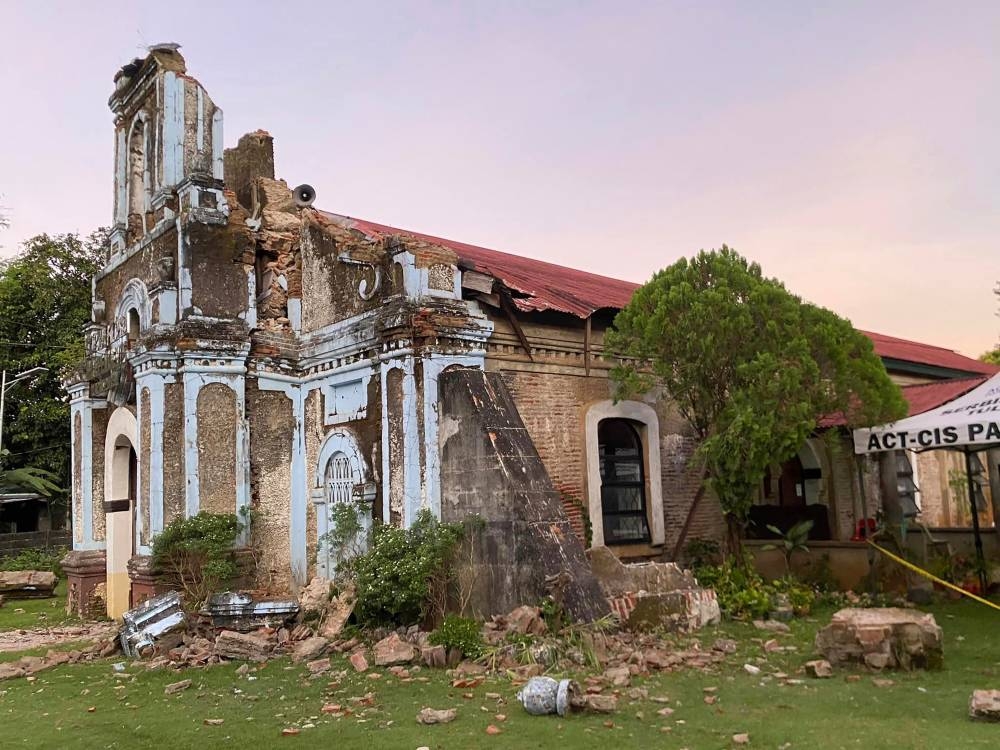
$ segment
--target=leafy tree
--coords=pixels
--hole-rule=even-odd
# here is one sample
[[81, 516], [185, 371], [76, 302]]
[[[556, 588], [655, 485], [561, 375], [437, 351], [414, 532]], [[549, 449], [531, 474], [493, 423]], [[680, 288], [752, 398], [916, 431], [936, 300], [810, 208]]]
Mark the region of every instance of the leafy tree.
[[661, 386], [671, 397], [698, 439], [708, 478], [730, 522], [730, 545], [736, 544], [768, 467], [792, 457], [815, 429], [821, 416], [842, 413], [850, 424], [872, 424], [902, 417], [908, 409], [899, 388], [891, 382], [869, 339], [832, 312], [802, 301], [776, 280], [763, 277], [760, 267], [724, 245], [720, 250], [700, 253], [691, 260], [683, 259], [661, 271], [635, 293], [628, 306], [618, 314], [605, 342], [609, 350], [625, 359], [612, 373], [620, 397]]
[[[0, 262], [0, 368], [14, 374], [37, 366], [47, 366], [48, 372], [16, 386], [7, 393], [3, 446], [9, 453], [3, 457], [4, 469], [15, 470], [31, 466], [55, 477], [48, 480], [67, 488], [70, 482], [70, 427], [69, 406], [60, 382], [61, 374], [84, 357], [83, 327], [90, 319], [91, 292], [90, 279], [104, 265], [107, 232], [99, 230], [83, 240], [75, 234], [37, 236], [26, 241], [17, 255]], [[56, 507], [65, 501], [64, 496], [51, 504]]]

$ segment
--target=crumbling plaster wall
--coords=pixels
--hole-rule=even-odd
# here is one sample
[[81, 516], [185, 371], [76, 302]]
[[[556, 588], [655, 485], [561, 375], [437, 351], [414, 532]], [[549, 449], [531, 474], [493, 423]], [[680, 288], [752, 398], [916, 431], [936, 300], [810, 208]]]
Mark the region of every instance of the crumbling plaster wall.
[[91, 434], [92, 456], [92, 511], [91, 526], [93, 539], [98, 542], [104, 542], [106, 535], [106, 515], [103, 508], [103, 502], [105, 498], [105, 446], [108, 422], [110, 415], [111, 409], [106, 408], [92, 410], [92, 430]]
[[253, 511], [251, 538], [259, 556], [258, 571], [258, 585], [271, 590], [281, 590], [291, 587], [290, 534], [293, 434], [295, 423], [292, 401], [280, 390], [261, 390], [256, 379], [249, 379], [246, 388], [247, 412], [250, 425], [250, 449], [251, 507]]
[[151, 403], [150, 392], [148, 388], [142, 388], [139, 397], [139, 443], [136, 447], [138, 451], [139, 475], [139, 482], [137, 504], [137, 537], [139, 545], [144, 546], [151, 544], [151, 511], [150, 507], [151, 453]]
[[163, 457], [163, 521], [165, 525], [183, 516], [185, 509], [185, 488], [186, 484], [184, 466], [184, 403], [183, 384], [178, 382], [164, 384]]
[[200, 387], [197, 398], [198, 422], [198, 459], [199, 503], [200, 510], [218, 514], [233, 513], [237, 512], [237, 471], [236, 448], [239, 411], [234, 390], [224, 383], [213, 382]]

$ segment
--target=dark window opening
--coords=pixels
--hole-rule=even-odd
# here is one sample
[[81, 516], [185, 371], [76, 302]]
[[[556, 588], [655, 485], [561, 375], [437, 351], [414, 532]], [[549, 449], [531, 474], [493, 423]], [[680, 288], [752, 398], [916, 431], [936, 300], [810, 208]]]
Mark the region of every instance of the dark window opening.
[[598, 434], [601, 486], [602, 513], [605, 544], [649, 543], [650, 539], [645, 496], [644, 459], [641, 439], [635, 427], [625, 419], [605, 419], [599, 423]]
[[139, 339], [140, 331], [140, 319], [138, 311], [134, 308], [131, 308], [128, 313], [128, 345], [129, 349], [134, 348]]

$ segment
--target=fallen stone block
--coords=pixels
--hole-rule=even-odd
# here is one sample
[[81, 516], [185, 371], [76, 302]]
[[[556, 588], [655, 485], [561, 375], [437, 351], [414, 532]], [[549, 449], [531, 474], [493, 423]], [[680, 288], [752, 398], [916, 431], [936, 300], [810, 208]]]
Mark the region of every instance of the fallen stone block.
[[349, 660], [350, 664], [354, 667], [355, 671], [360, 672], [364, 672], [368, 670], [369, 666], [367, 660], [363, 651], [356, 651], [350, 655]]
[[881, 608], [865, 609], [847, 608], [837, 612], [832, 616], [830, 624], [816, 634], [816, 649], [833, 665], [845, 663], [861, 663], [874, 669], [890, 668], [903, 670], [940, 668], [943, 664], [942, 631], [931, 614], [900, 608]]
[[332, 639], [339, 636], [353, 612], [356, 598], [354, 587], [349, 587], [328, 602], [320, 630], [322, 636]]
[[996, 722], [1000, 722], [1000, 690], [975, 690], [970, 698], [969, 713], [970, 718], [981, 721]]
[[0, 571], [0, 592], [7, 598], [13, 599], [46, 598], [54, 596], [54, 592], [58, 579], [54, 573], [47, 571]]
[[166, 685], [164, 689], [164, 694], [169, 695], [181, 692], [189, 688], [192, 684], [192, 679], [187, 679]]
[[235, 631], [223, 631], [216, 639], [214, 651], [217, 656], [228, 659], [261, 662], [266, 661], [274, 651], [275, 642], [263, 635], [254, 633], [242, 633]]
[[383, 667], [410, 664], [416, 657], [416, 650], [413, 645], [404, 641], [396, 633], [392, 633], [377, 643], [372, 648], [375, 665]]
[[293, 662], [307, 662], [315, 660], [321, 657], [329, 650], [330, 642], [326, 639], [318, 636], [314, 636], [298, 643], [295, 647], [292, 653], [292, 658]]
[[503, 618], [506, 623], [506, 629], [507, 633], [538, 635], [544, 635], [547, 631], [547, 626], [538, 607], [523, 605], [516, 608]]
[[424, 707], [417, 715], [416, 719], [418, 723], [428, 725], [448, 723], [454, 720], [457, 715], [457, 709], [453, 708], [440, 710]]
[[806, 674], [815, 678], [828, 678], [833, 676], [833, 669], [831, 664], [825, 660], [812, 660], [807, 662], [804, 666]]
[[616, 710], [618, 698], [612, 694], [587, 694], [584, 698], [582, 704], [582, 709], [587, 712], [605, 714], [612, 713]]

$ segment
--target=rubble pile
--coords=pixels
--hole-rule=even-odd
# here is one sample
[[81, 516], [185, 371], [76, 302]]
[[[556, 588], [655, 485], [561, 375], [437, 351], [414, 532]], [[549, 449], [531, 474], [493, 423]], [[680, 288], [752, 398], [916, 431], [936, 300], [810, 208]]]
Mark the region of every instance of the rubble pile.
[[112, 639], [105, 639], [97, 642], [85, 649], [65, 651], [58, 651], [50, 649], [44, 656], [24, 656], [15, 661], [0, 663], [0, 681], [14, 678], [25, 677], [32, 679], [37, 673], [65, 664], [74, 664], [106, 658], [116, 653], [119, 647], [117, 642]]

